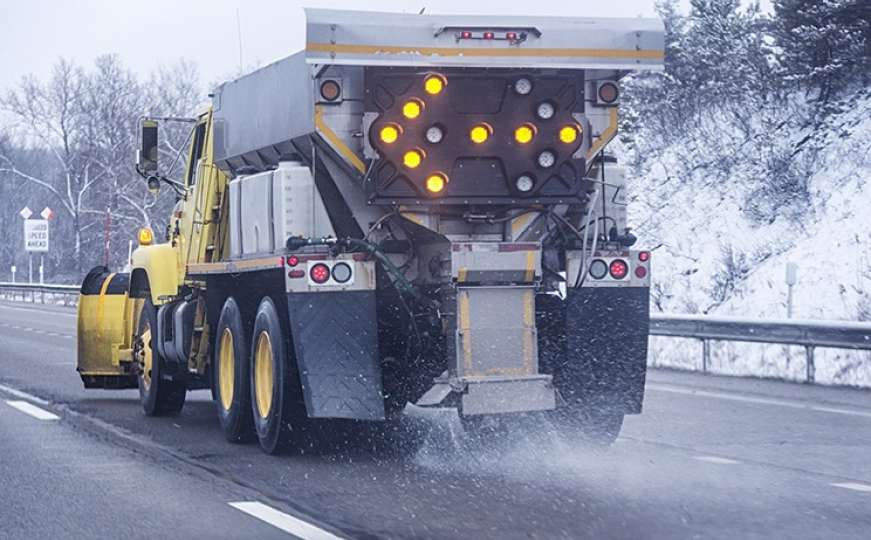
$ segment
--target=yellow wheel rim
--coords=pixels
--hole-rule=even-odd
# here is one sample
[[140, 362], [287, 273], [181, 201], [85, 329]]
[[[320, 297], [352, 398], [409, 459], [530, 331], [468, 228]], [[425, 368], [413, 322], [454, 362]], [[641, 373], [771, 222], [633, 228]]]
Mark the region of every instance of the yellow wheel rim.
[[151, 335], [150, 324], [146, 322], [141, 333], [142, 347], [140, 361], [141, 380], [146, 391], [150, 389], [153, 364], [153, 352], [151, 346]]
[[273, 359], [271, 341], [268, 333], [264, 331], [259, 334], [257, 339], [255, 352], [254, 367], [254, 378], [255, 394], [258, 412], [263, 419], [267, 418], [271, 410], [273, 391]]
[[229, 411], [232, 405], [234, 392], [235, 360], [234, 355], [234, 340], [233, 335], [229, 328], [225, 328], [221, 336], [219, 360], [219, 382], [220, 400], [224, 410]]

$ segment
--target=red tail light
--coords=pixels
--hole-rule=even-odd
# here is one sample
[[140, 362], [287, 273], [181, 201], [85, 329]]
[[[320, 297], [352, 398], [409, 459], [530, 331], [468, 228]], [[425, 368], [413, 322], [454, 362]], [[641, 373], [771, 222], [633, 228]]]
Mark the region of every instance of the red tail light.
[[329, 280], [330, 276], [330, 270], [327, 264], [319, 263], [312, 266], [310, 270], [310, 276], [313, 281], [318, 284], [322, 284]]
[[301, 269], [296, 269], [294, 270], [290, 270], [288, 273], [288, 277], [291, 278], [301, 278], [305, 276], [305, 271]]
[[646, 268], [642, 266], [638, 266], [635, 270], [634, 272], [636, 277], [642, 279], [646, 277], [647, 273], [647, 272]]
[[621, 279], [625, 278], [628, 272], [628, 266], [626, 262], [620, 259], [616, 259], [610, 262], [609, 268], [610, 274], [612, 278], [617, 279]]
[[287, 256], [286, 263], [288, 266], [293, 267], [297, 266], [299, 263], [299, 259], [296, 255], [292, 255], [288, 257]]
[[643, 262], [647, 262], [650, 258], [650, 252], [644, 251], [640, 252], [639, 251], [638, 257], [639, 261]]

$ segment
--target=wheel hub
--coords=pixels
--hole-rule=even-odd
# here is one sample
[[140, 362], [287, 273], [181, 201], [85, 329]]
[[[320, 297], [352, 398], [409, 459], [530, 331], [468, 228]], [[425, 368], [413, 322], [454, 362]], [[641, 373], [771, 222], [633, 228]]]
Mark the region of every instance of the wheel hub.
[[146, 322], [140, 336], [139, 358], [140, 372], [140, 381], [146, 391], [150, 389], [151, 383], [151, 378], [153, 366], [153, 353], [151, 345], [151, 333], [150, 324]]
[[255, 395], [258, 412], [263, 419], [267, 418], [271, 410], [273, 391], [273, 360], [271, 341], [267, 332], [261, 332], [257, 339], [255, 354], [254, 379]]
[[219, 362], [219, 387], [221, 404], [225, 411], [229, 411], [232, 405], [234, 394], [235, 360], [234, 349], [234, 340], [233, 335], [229, 328], [225, 328], [221, 336]]

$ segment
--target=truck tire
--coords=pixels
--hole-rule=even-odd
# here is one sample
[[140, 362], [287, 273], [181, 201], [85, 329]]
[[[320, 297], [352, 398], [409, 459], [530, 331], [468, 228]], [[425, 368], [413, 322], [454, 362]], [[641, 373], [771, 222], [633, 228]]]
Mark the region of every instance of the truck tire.
[[591, 444], [598, 446], [610, 446], [615, 442], [621, 431], [624, 418], [624, 412], [601, 407], [583, 407], [577, 404], [569, 404], [550, 412], [550, 419], [561, 434], [580, 437]]
[[165, 362], [160, 356], [155, 345], [157, 322], [157, 310], [148, 296], [143, 304], [139, 320], [136, 343], [136, 353], [139, 366], [138, 381], [140, 400], [145, 414], [149, 416], [173, 416], [179, 414], [184, 404], [186, 396], [186, 385], [184, 381], [170, 379], [164, 376]]
[[213, 377], [213, 396], [220, 423], [226, 439], [233, 443], [251, 440], [253, 433], [253, 421], [251, 405], [251, 390], [248, 380], [250, 368], [250, 351], [239, 308], [234, 298], [230, 297], [225, 302], [221, 311], [215, 335], [215, 348], [212, 365]]
[[266, 296], [261, 302], [256, 314], [252, 337], [250, 379], [252, 410], [256, 432], [261, 448], [268, 454], [280, 453], [289, 449], [295, 443], [300, 444], [307, 429], [307, 419], [298, 376], [288, 352], [289, 348], [285, 327], [272, 299]]

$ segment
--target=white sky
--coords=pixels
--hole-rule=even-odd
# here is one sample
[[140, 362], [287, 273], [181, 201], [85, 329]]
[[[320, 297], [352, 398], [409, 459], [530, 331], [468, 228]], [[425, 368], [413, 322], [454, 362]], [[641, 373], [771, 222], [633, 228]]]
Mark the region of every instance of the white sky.
[[238, 8], [245, 66], [265, 64], [288, 55], [302, 48], [304, 43], [303, 5], [313, 7], [418, 12], [424, 5], [428, 13], [444, 13], [591, 16], [654, 16], [654, 0], [453, 0], [309, 0], [305, 2], [294, 0], [113, 0], [0, 0], [0, 90], [4, 91], [30, 72], [45, 79], [60, 55], [87, 66], [101, 53], [118, 53], [125, 65], [144, 76], [161, 64], [173, 63], [182, 57], [197, 62], [204, 83], [221, 80], [238, 69], [239, 57], [236, 13]]

